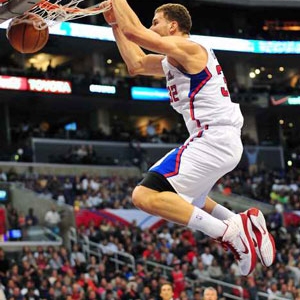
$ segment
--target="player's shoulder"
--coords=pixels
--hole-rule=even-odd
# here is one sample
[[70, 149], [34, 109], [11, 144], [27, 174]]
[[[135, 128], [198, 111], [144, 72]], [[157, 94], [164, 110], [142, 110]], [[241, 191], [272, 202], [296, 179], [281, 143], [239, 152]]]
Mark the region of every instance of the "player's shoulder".
[[199, 43], [194, 41], [189, 38], [180, 36], [169, 36], [168, 39], [169, 42], [174, 44], [179, 48], [183, 48], [181, 49], [188, 50], [194, 52], [204, 51], [205, 47], [203, 46]]

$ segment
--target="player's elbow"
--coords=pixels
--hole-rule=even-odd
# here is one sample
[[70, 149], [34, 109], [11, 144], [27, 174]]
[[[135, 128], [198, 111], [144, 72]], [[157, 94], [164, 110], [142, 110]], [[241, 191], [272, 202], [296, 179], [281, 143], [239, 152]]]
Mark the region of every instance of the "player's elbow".
[[133, 67], [128, 67], [127, 69], [130, 76], [135, 76], [139, 75], [139, 73], [138, 69], [132, 66]]
[[124, 26], [122, 29], [122, 31], [124, 35], [129, 41], [136, 42], [136, 41], [138, 37], [138, 30], [136, 30], [137, 28], [133, 26]]
[[133, 61], [131, 61], [131, 63], [127, 65], [127, 69], [130, 76], [134, 76], [143, 74], [143, 57], [141, 56], [136, 56], [135, 60]]

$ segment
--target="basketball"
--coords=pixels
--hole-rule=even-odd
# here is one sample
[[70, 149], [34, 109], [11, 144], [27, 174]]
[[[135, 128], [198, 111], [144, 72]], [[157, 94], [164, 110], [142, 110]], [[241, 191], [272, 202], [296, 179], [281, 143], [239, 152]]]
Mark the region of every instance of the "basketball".
[[42, 49], [46, 44], [48, 40], [49, 36], [49, 31], [48, 27], [43, 18], [35, 14], [31, 13], [23, 16], [14, 18], [10, 23], [7, 30], [7, 37], [12, 47], [16, 50], [21, 53], [35, 53]]

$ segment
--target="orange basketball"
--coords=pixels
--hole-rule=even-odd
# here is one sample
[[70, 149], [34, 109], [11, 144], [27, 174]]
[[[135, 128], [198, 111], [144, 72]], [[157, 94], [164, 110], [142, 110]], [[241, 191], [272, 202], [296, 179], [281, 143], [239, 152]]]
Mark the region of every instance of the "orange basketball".
[[7, 29], [7, 37], [12, 47], [16, 50], [21, 53], [33, 53], [37, 52], [43, 48], [46, 44], [48, 40], [49, 36], [49, 30], [47, 25], [43, 19], [39, 16], [35, 14], [31, 13], [29, 14], [14, 18], [10, 23]]

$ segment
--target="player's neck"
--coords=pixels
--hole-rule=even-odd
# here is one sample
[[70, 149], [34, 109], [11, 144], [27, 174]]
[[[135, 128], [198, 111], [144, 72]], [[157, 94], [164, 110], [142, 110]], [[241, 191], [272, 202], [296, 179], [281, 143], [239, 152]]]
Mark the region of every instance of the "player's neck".
[[176, 32], [173, 34], [170, 35], [172, 36], [176, 36], [185, 38], [189, 38], [190, 36], [191, 35], [184, 33], [180, 32]]

